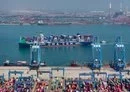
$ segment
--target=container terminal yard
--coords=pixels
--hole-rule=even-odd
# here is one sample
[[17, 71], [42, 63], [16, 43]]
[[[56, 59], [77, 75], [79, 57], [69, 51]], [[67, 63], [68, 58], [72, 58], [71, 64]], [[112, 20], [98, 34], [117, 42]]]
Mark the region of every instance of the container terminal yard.
[[129, 92], [130, 90], [130, 66], [126, 63], [125, 58], [125, 47], [122, 41], [121, 37], [117, 37], [116, 40], [114, 47], [115, 48], [114, 53], [114, 61], [110, 61], [110, 65], [106, 65], [108, 66], [103, 65], [102, 56], [102, 52], [100, 43], [99, 43], [97, 38], [95, 38], [95, 40], [92, 45], [93, 61], [90, 63], [83, 66], [77, 66], [79, 67], [73, 66], [57, 67], [53, 66], [49, 67], [50, 66], [41, 66], [40, 61], [41, 61], [41, 57], [40, 52], [41, 54], [41, 49], [39, 45], [35, 44], [31, 46], [30, 57], [30, 62], [28, 66], [11, 66], [7, 65], [10, 63], [6, 62], [5, 63], [6, 66], [1, 66], [0, 69], [0, 84], [1, 84], [0, 88], [0, 92]]
[[130, 78], [129, 71], [130, 67], [124, 68], [126, 69], [120, 72], [117, 72], [112, 69], [107, 67], [103, 67], [100, 71], [96, 70], [93, 70], [93, 71], [88, 68], [84, 67], [40, 67], [37, 73], [35, 70], [29, 70], [29, 68], [27, 67], [0, 67], [1, 79], [1, 84], [0, 91], [3, 92], [15, 92], [14, 90], [16, 90], [16, 92], [128, 92], [130, 91]]

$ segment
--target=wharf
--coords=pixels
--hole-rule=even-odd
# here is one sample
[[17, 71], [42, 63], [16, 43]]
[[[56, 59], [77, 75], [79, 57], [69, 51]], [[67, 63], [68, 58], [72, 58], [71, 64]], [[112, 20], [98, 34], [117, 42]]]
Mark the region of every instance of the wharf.
[[[79, 73], [87, 73], [92, 72], [92, 70], [86, 67], [57, 67], [53, 66], [55, 67], [51, 66], [53, 67], [41, 67], [40, 66], [39, 71], [51, 71], [51, 68], [58, 68], [56, 69], [60, 68], [64, 68], [64, 77], [65, 79], [70, 78], [77, 78], [79, 77]], [[23, 76], [31, 76], [36, 77], [37, 72], [35, 71], [37, 70], [33, 70], [29, 71], [29, 67], [27, 67], [19, 66], [21, 67], [17, 66], [1, 66], [0, 69], [0, 75], [4, 74], [6, 80], [7, 78], [8, 80], [8, 72], [11, 71], [21, 71], [23, 72]], [[119, 74], [120, 73], [116, 71], [109, 67], [102, 67], [100, 71], [98, 70], [93, 70], [96, 72], [106, 72], [108, 74], [117, 74], [115, 73]], [[53, 75], [53, 76], [62, 77], [63, 77], [63, 70], [54, 70], [52, 71]], [[49, 74], [41, 74], [40, 76], [45, 79], [49, 79]], [[18, 77], [20, 75], [15, 75], [13, 74], [10, 76], [14, 77]], [[123, 75], [128, 78], [129, 77], [130, 79], [130, 76], [129, 76], [126, 74]], [[124, 69], [130, 69], [130, 66], [129, 66]]]

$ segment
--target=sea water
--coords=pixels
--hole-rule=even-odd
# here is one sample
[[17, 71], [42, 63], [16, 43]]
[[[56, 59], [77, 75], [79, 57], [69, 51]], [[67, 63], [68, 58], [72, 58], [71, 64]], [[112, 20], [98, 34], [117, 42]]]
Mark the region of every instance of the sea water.
[[[0, 28], [0, 64], [1, 64], [6, 60], [10, 60], [11, 62], [15, 62], [21, 60], [27, 61], [30, 62], [30, 49], [20, 49], [18, 45], [19, 40], [20, 36], [30, 37], [33, 36], [37, 36], [41, 33], [42, 33], [46, 36], [53, 35], [59, 35], [63, 34], [68, 35], [74, 35], [78, 33], [85, 34], [90, 34], [98, 37], [100, 42], [101, 41], [104, 40], [108, 42], [110, 44], [102, 45], [102, 53], [103, 63], [107, 64], [110, 61], [114, 59], [114, 45], [111, 43], [114, 43], [117, 36], [121, 36], [125, 45], [126, 49], [126, 61], [129, 62], [130, 62], [130, 26], [128, 25], [46, 25], [42, 26], [34, 25], [21, 25], [23, 26], [17, 25], [1, 25]], [[92, 50], [91, 46], [76, 46], [74, 47], [62, 47], [56, 48], [58, 47], [50, 48], [42, 48], [42, 54], [41, 52], [42, 58], [42, 62], [46, 61], [47, 65], [54, 66], [62, 66], [69, 65], [73, 59], [81, 64], [83, 64], [92, 60]]]

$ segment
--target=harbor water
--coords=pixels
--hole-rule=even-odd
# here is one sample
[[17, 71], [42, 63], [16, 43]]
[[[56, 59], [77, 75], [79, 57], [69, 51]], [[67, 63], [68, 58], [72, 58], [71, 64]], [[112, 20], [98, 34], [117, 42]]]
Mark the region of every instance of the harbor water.
[[[10, 60], [11, 62], [22, 61], [30, 61], [30, 50], [28, 49], [20, 49], [18, 45], [20, 35], [21, 36], [30, 37], [40, 35], [38, 34], [42, 33], [47, 36], [52, 35], [62, 35], [60, 34], [73, 35], [78, 33], [85, 34], [91, 34], [95, 36], [98, 36], [100, 41], [104, 40], [108, 42], [108, 44], [102, 45], [102, 51], [103, 63], [107, 64], [109, 61], [113, 60], [114, 56], [114, 49], [113, 42], [114, 42], [116, 37], [119, 36], [121, 36], [125, 45], [126, 49], [126, 59], [127, 63], [130, 63], [130, 37], [129, 39], [130, 33], [130, 26], [128, 25], [54, 25], [56, 26], [50, 25], [39, 26], [35, 25], [21, 25], [23, 26], [17, 25], [1, 25], [0, 28], [0, 64], [1, 64], [6, 60]], [[92, 59], [92, 50], [91, 46], [78, 46], [72, 47], [74, 46], [70, 47], [62, 47], [46, 48], [42, 48], [42, 61], [44, 61], [48, 64], [46, 65], [55, 66], [62, 66], [69, 65], [72, 60], [74, 60], [81, 64], [88, 62], [90, 62]]]

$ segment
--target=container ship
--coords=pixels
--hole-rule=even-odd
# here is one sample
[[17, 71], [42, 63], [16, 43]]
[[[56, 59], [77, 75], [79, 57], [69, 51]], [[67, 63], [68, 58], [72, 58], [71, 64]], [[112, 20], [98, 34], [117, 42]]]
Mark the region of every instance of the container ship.
[[40, 36], [26, 37], [20, 37], [19, 43], [19, 47], [22, 48], [28, 48], [32, 45], [34, 44], [38, 44], [42, 47], [55, 47], [66, 46], [70, 46], [85, 45], [91, 45], [91, 44], [93, 41], [93, 36], [88, 34], [89, 35], [80, 35], [79, 33], [75, 35], [58, 35], [60, 36], [53, 35], [49, 36], [45, 36], [42, 34], [38, 35]]

